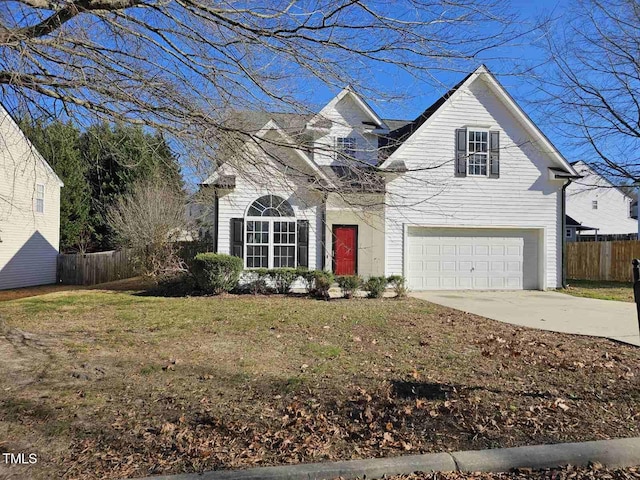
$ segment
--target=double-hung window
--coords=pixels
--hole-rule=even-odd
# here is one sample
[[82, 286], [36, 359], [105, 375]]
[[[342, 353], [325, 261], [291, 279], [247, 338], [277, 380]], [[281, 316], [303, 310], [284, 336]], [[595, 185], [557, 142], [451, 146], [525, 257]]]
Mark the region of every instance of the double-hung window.
[[247, 241], [246, 262], [247, 268], [268, 268], [269, 252], [269, 221], [247, 220], [246, 225], [246, 231]]
[[37, 213], [44, 213], [45, 191], [45, 184], [37, 184], [36, 187], [35, 205], [35, 209]]
[[253, 202], [249, 208], [245, 220], [245, 233], [246, 237], [245, 262], [246, 268], [294, 268], [296, 264], [296, 253], [297, 232], [295, 215], [291, 206], [285, 199], [272, 195], [266, 195]]
[[485, 130], [469, 129], [468, 132], [467, 148], [468, 168], [468, 175], [484, 176], [488, 176], [488, 168], [489, 132]]
[[335, 146], [336, 150], [336, 160], [350, 159], [354, 159], [356, 155], [356, 138], [352, 137], [337, 137]]

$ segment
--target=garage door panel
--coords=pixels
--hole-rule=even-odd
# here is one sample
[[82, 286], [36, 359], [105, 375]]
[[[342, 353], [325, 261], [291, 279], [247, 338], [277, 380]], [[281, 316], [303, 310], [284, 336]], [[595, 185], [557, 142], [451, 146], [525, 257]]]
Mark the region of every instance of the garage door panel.
[[[442, 252], [440, 252], [444, 255], [455, 255], [456, 253], [456, 247], [452, 245], [443, 245], [442, 248]], [[432, 240], [435, 241], [441, 241], [441, 239], [440, 238], [436, 238]], [[440, 250], [439, 248], [435, 249], [439, 252]]]
[[409, 285], [413, 290], [434, 289], [510, 289], [537, 288], [537, 244], [536, 233], [531, 231], [503, 230], [445, 229], [410, 228], [407, 241], [409, 256], [407, 263]]
[[489, 262], [485, 261], [476, 261], [475, 264], [475, 270], [479, 272], [489, 272]]

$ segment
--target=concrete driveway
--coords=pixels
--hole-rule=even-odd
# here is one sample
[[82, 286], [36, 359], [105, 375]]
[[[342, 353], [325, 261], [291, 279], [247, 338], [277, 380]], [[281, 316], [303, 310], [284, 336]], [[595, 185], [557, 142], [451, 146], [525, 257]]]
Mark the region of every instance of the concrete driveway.
[[500, 321], [517, 325], [559, 332], [604, 337], [640, 346], [640, 338], [635, 304], [631, 303], [576, 297], [557, 292], [527, 291], [429, 291], [427, 292], [412, 292], [411, 296], [448, 307]]

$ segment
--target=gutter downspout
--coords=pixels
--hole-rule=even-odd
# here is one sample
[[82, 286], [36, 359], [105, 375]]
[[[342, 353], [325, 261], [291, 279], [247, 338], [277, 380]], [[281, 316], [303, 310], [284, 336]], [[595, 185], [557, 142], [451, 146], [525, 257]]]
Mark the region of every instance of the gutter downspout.
[[328, 197], [328, 193], [324, 192], [323, 195], [323, 199], [321, 213], [321, 242], [322, 250], [320, 270], [325, 270], [326, 262], [327, 251], [326, 246], [326, 228], [327, 230], [326, 215], [327, 210], [326, 208]]
[[214, 193], [214, 242], [213, 249], [214, 253], [218, 253], [218, 248], [219, 226], [219, 198], [217, 190], [215, 190]]
[[562, 273], [561, 284], [562, 288], [567, 288], [567, 281], [566, 283], [567, 276], [566, 253], [566, 191], [567, 187], [571, 184], [572, 180], [571, 178], [568, 178], [566, 183], [562, 186], [561, 193], [561, 218], [562, 228], [561, 232], [562, 238], [562, 246], [561, 250], [562, 264]]

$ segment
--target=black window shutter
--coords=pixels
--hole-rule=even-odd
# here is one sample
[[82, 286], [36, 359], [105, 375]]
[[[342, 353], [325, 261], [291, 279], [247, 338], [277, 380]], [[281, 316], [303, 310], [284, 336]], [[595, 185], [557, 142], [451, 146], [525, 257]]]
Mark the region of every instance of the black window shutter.
[[231, 218], [231, 249], [230, 251], [231, 255], [243, 258], [244, 237], [244, 222], [243, 218]]
[[297, 220], [297, 233], [298, 237], [297, 250], [297, 266], [302, 267], [309, 267], [309, 220]]
[[456, 129], [456, 152], [455, 171], [455, 175], [459, 177], [465, 177], [467, 173], [467, 133], [466, 129]]
[[489, 135], [490, 135], [490, 177], [497, 178], [500, 176], [499, 156], [500, 148], [499, 131], [491, 131]]

